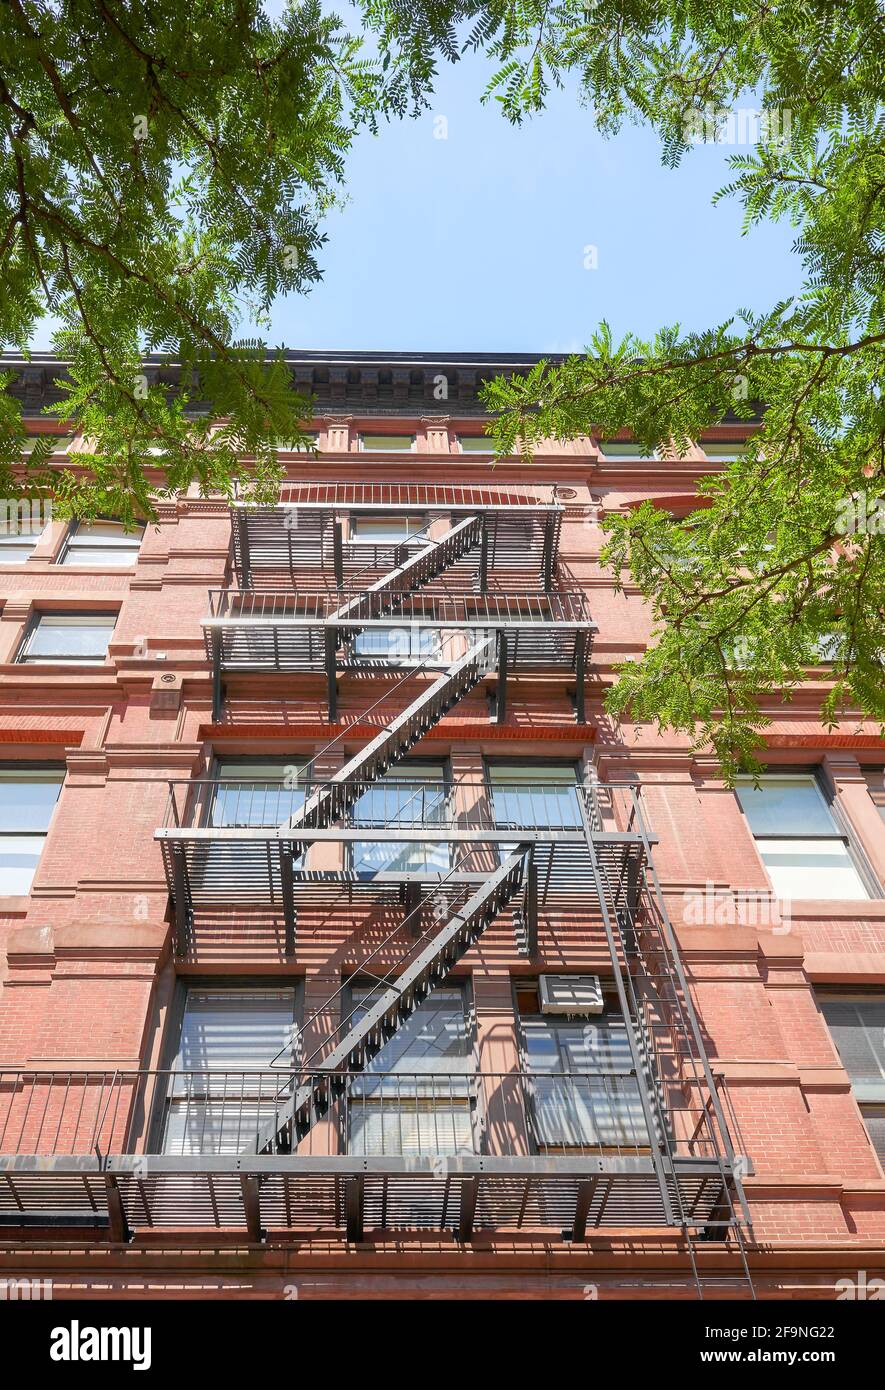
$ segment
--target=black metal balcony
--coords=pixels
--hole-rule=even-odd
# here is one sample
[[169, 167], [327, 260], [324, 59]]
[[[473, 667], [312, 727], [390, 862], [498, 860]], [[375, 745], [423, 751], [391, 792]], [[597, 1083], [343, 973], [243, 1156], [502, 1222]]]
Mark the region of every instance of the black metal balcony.
[[[79, 1232], [124, 1242], [178, 1229], [193, 1239], [260, 1239], [279, 1233], [336, 1233], [358, 1241], [371, 1231], [382, 1238], [408, 1231], [450, 1232], [467, 1241], [475, 1232], [550, 1231], [579, 1242], [592, 1229], [691, 1228], [708, 1239], [728, 1239], [736, 1221], [728, 1193], [740, 1190], [733, 1148], [720, 1132], [726, 1098], [715, 1078], [716, 1105], [702, 1087], [670, 1086], [659, 1114], [664, 1133], [648, 1137], [635, 1074], [548, 1072], [370, 1071], [329, 1075], [335, 1098], [321, 1126], [315, 1126], [293, 1152], [254, 1153], [256, 1136], [304, 1080], [304, 1074], [290, 1071], [0, 1071], [0, 1226], [16, 1231]], [[661, 1185], [653, 1154], [664, 1149], [668, 1155], [666, 1181]]]
[[283, 488], [279, 505], [265, 508], [239, 502], [232, 507], [233, 556], [240, 589], [297, 587], [301, 590], [362, 585], [373, 571], [380, 574], [394, 568], [428, 542], [419, 535], [374, 543], [354, 533], [352, 519], [418, 515], [428, 524], [442, 518], [452, 525], [471, 517], [477, 518], [475, 534], [450, 571], [459, 588], [485, 590], [493, 581], [513, 588], [550, 590], [556, 568], [563, 508], [557, 501], [540, 501], [536, 493], [520, 488], [492, 488], [445, 485], [343, 484], [293, 485]]
[[[350, 809], [332, 825], [292, 824], [307, 798], [331, 784], [299, 782], [295, 764], [290, 788], [279, 783], [194, 779], [170, 782], [166, 821], [157, 831], [177, 918], [181, 950], [195, 914], [240, 907], [275, 909], [286, 918], [288, 954], [294, 950], [295, 925], [299, 908], [376, 904], [386, 906], [401, 921], [411, 915], [417, 928], [429, 902], [445, 902], [450, 909], [486, 879], [515, 841], [531, 845], [530, 891], [516, 913], [521, 946], [531, 952], [539, 909], [591, 911], [602, 895], [611, 911], [630, 906], [648, 849], [656, 838], [638, 826], [624, 831], [603, 827], [592, 791], [575, 786], [511, 784], [464, 778], [448, 783], [396, 777], [385, 782], [348, 779], [343, 788]], [[312, 845], [340, 845], [340, 867], [315, 868]]]
[[586, 598], [579, 590], [546, 594], [430, 595], [424, 592], [398, 594], [393, 605], [389, 594], [363, 592], [342, 606], [341, 597], [280, 590], [210, 590], [208, 616], [202, 623], [219, 708], [222, 683], [231, 674], [321, 674], [328, 680], [330, 714], [336, 709], [337, 673], [395, 673], [445, 670], [470, 644], [484, 637], [495, 638], [496, 720], [505, 719], [507, 680], [510, 675], [553, 675], [564, 672], [574, 677], [577, 720], [584, 721], [586, 673], [596, 627], [589, 614]]

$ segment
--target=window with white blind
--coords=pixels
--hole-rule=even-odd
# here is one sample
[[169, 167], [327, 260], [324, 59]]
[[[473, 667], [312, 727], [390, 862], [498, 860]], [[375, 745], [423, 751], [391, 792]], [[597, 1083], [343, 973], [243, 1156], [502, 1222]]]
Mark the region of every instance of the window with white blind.
[[848, 834], [837, 822], [813, 774], [764, 775], [758, 788], [748, 779], [740, 781], [735, 790], [776, 895], [785, 899], [855, 900], [868, 898], [870, 894], [856, 862]]
[[[347, 1107], [347, 1146], [350, 1154], [449, 1155], [474, 1152], [473, 1115], [475, 1100], [474, 1064], [463, 989], [450, 987], [433, 991], [350, 1086]], [[357, 1022], [378, 996], [378, 987], [365, 986], [352, 989], [350, 1006]]]
[[843, 1065], [851, 1080], [853, 1092], [858, 1103], [871, 1140], [881, 1161], [885, 1164], [885, 994], [862, 996], [820, 995], [818, 1002]]
[[[409, 761], [394, 768], [367, 788], [355, 803], [351, 813], [351, 824], [356, 827], [415, 829], [445, 822], [447, 795], [444, 763], [421, 763]], [[380, 872], [446, 873], [450, 866], [450, 846], [448, 842], [423, 841], [417, 839], [400, 841], [355, 841], [352, 846], [352, 867], [360, 878], [370, 879]]]
[[217, 781], [209, 810], [209, 825], [220, 828], [251, 827], [259, 828], [279, 826], [296, 812], [304, 802], [306, 782], [303, 770], [305, 760], [303, 755], [290, 759], [224, 759], [217, 762], [214, 774]]
[[29, 768], [25, 765], [0, 768], [0, 895], [24, 895], [29, 892], [44, 846], [50, 822], [64, 779], [64, 768]]
[[[509, 764], [490, 763], [486, 768], [490, 785], [495, 828], [578, 829], [583, 826], [575, 765], [533, 763]], [[499, 845], [502, 858], [516, 849], [517, 840]]]
[[106, 661], [109, 641], [117, 621], [117, 613], [43, 613], [38, 614], [29, 626], [16, 660], [25, 664], [47, 663], [73, 665], [89, 665]]
[[59, 563], [72, 566], [121, 567], [131, 566], [136, 563], [145, 529], [144, 525], [136, 525], [127, 531], [121, 522], [105, 517], [90, 523], [75, 520], [71, 525]]
[[607, 1000], [604, 1013], [575, 1021], [541, 1014], [535, 984], [520, 981], [517, 990], [523, 1071], [527, 1074], [525, 1085], [527, 1114], [533, 1139], [540, 1152], [571, 1151], [590, 1147], [598, 1149], [647, 1148], [648, 1140], [638, 1082], [633, 1065], [626, 1024], [614, 1000]]
[[162, 1152], [173, 1154], [207, 1154], [238, 1153], [252, 1145], [260, 1129], [273, 1118], [276, 1109], [288, 1094], [287, 1064], [294, 1060], [295, 987], [193, 988], [187, 990], [177, 1050], [167, 1088], [163, 1121]]

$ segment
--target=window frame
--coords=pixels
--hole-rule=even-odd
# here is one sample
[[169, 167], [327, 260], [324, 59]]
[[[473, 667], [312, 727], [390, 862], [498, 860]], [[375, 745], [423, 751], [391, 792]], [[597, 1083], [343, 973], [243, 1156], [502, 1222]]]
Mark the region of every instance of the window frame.
[[58, 774], [58, 792], [47, 822], [45, 829], [38, 829], [17, 827], [14, 831], [0, 828], [0, 843], [9, 840], [42, 838], [43, 843], [35, 865], [30, 884], [24, 893], [8, 893], [0, 891], [0, 898], [29, 896], [45, 850], [45, 845], [53, 826], [66, 777], [66, 762], [38, 761], [5, 761], [0, 761], [0, 785], [18, 782], [27, 783], [29, 773], [42, 773], [54, 775], [33, 780], [53, 781]]
[[[439, 780], [443, 786], [443, 803], [446, 809], [450, 807], [454, 789], [454, 783], [450, 757], [444, 756], [438, 759], [426, 758], [404, 759], [387, 772], [402, 770], [406, 773], [410, 760], [420, 765], [434, 763], [440, 767], [441, 773]], [[345, 842], [344, 865], [345, 871], [356, 873], [355, 864], [356, 860], [355, 849], [358, 844], [382, 844], [395, 842], [349, 840]], [[448, 850], [448, 868], [439, 869], [441, 873], [450, 872], [453, 855], [451, 842], [441, 841], [421, 841], [418, 837], [413, 841], [403, 841], [404, 844], [440, 846], [446, 846]], [[424, 781], [429, 780], [416, 777], [411, 779], [406, 775], [398, 777], [394, 775], [390, 781]], [[352, 816], [358, 802], [358, 798], [348, 815], [348, 828], [357, 829], [352, 820]], [[380, 777], [373, 785], [378, 789], [384, 786], [384, 777]], [[395, 869], [386, 868], [377, 870], [377, 873], [395, 872]], [[372, 882], [375, 876], [362, 878], [360, 882]], [[426, 872], [438, 872], [432, 869]]]
[[[394, 509], [388, 512], [379, 514], [350, 512], [348, 519], [348, 531], [347, 544], [353, 546], [384, 548], [402, 547], [417, 543], [426, 538], [426, 534], [434, 519], [426, 513], [404, 511], [400, 514]], [[355, 529], [360, 523], [389, 520], [401, 514], [406, 523], [417, 520], [423, 521], [421, 527], [413, 530], [407, 528], [405, 536], [400, 537], [359, 535]]]
[[[84, 524], [81, 519], [75, 519], [70, 522], [60, 551], [54, 563], [60, 566], [69, 565], [73, 568], [111, 568], [115, 570], [134, 568], [138, 560], [141, 547], [147, 528], [146, 523], [137, 523], [142, 528], [136, 544], [134, 539], [137, 533], [135, 529], [131, 532], [122, 531], [122, 540], [117, 544], [112, 541], [103, 542], [92, 538], [84, 538], [82, 549], [88, 548], [128, 553], [134, 547], [133, 558], [126, 564], [102, 564], [101, 560], [90, 560], [80, 565], [69, 557], [81, 548], [78, 539], [81, 528]], [[119, 518], [102, 515], [95, 518], [95, 523], [104, 523], [122, 526]]]
[[[877, 991], [868, 989], [850, 990], [820, 986], [813, 989], [815, 1001], [834, 1053], [849, 1078], [852, 1096], [857, 1105], [870, 1145], [885, 1173], [885, 1149], [880, 1153], [867, 1124], [867, 1115], [885, 1116], [885, 1059], [880, 1063], [876, 1057], [883, 1079], [878, 1083], [855, 1082], [838, 1048], [823, 1007], [825, 1002], [856, 1005], [866, 1002], [885, 1004], [885, 989]], [[874, 1093], [866, 1096], [861, 1093], [867, 1088]], [[869, 1025], [863, 1024], [865, 1032]]]
[[[567, 1151], [571, 1147], [574, 1151], [624, 1149], [641, 1152], [652, 1149], [651, 1135], [645, 1145], [627, 1142], [605, 1143], [589, 1138], [583, 1139], [580, 1144], [569, 1146], [552, 1143], [542, 1144], [535, 1114], [535, 1101], [528, 1089], [533, 1076], [551, 1075], [540, 1071], [534, 1074], [530, 1066], [524, 1020], [542, 1020], [553, 1032], [559, 1027], [577, 1027], [574, 1021], [570, 1023], [562, 1016], [541, 1014], [539, 999], [537, 1012], [523, 1014], [519, 1002], [519, 994], [530, 989], [538, 993], [539, 981], [537, 976], [518, 976], [511, 974], [512, 1005], [515, 1018], [517, 1046], [527, 1135], [531, 1151], [534, 1155], [549, 1156]], [[610, 1012], [622, 1021], [631, 1065], [629, 1070], [599, 1070], [599, 1076], [629, 1077], [634, 1079], [639, 1110], [643, 1112], [642, 1089], [644, 1082], [634, 1067], [630, 1035], [631, 1021], [621, 1010], [613, 975], [601, 976], [604, 1007], [603, 1014], [590, 1016], [583, 1022], [593, 1024], [593, 1020], [606, 1017]], [[589, 1076], [595, 1073], [574, 1073], [578, 1076]]]
[[[120, 616], [120, 608], [114, 610], [50, 609], [35, 609], [28, 620], [20, 643], [13, 659], [13, 664], [32, 665], [62, 665], [82, 667], [96, 667], [108, 663], [108, 648]], [[32, 657], [29, 652], [43, 620], [82, 619], [82, 624], [69, 623], [70, 627], [90, 625], [90, 620], [113, 618], [113, 622], [99, 624], [108, 627], [108, 641], [103, 655], [82, 657], [51, 654], [39, 654]]]
[[[304, 977], [287, 975], [238, 975], [180, 976], [176, 979], [162, 1035], [158, 1083], [153, 1088], [153, 1094], [147, 1099], [144, 1132], [147, 1154], [161, 1154], [170, 1095], [171, 1082], [181, 1044], [182, 1031], [188, 996], [191, 991], [251, 991], [293, 989], [293, 1025], [301, 1030], [304, 1022]], [[280, 1068], [281, 1081], [286, 1073]]]
[[[478, 1035], [472, 975], [455, 975], [447, 978], [439, 988], [443, 990], [457, 991], [461, 998], [465, 1028], [466, 1044], [463, 1073], [466, 1096], [465, 1103], [473, 1154], [483, 1154], [485, 1131], [482, 1112], [483, 1099], [482, 1076], [479, 1070]], [[358, 1150], [352, 1150], [350, 1144], [350, 1091], [348, 1091], [345, 1105], [341, 1106], [336, 1130], [341, 1154], [360, 1156]], [[348, 980], [341, 993], [342, 1018], [349, 1019], [354, 1010], [354, 988], [360, 988], [360, 976]], [[410, 1098], [405, 1096], [400, 1100], [382, 1096], [379, 1104], [382, 1115], [385, 1107], [408, 1106]], [[403, 1076], [425, 1075], [431, 1079], [434, 1075], [449, 1076], [454, 1072], [441, 1066], [438, 1072], [410, 1072], [407, 1065], [402, 1067]], [[374, 1073], [368, 1069], [361, 1074], [369, 1078], [373, 1075], [388, 1077], [397, 1072], [381, 1071]], [[433, 990], [411, 1016], [415, 1018], [424, 1002], [431, 1001], [438, 992]], [[441, 1095], [438, 1104], [442, 1107], [453, 1103]], [[366, 986], [372, 982], [367, 977]]]
[[[387, 434], [360, 430], [358, 436], [360, 452], [385, 453], [414, 453], [417, 449], [417, 435], [413, 432], [407, 432], [400, 434], [394, 432]], [[409, 441], [407, 445], [399, 446], [395, 444], [380, 445], [376, 444], [365, 445], [366, 438], [375, 439], [401, 439]]]
[[752, 786], [752, 778], [741, 778], [734, 788], [739, 811], [756, 848], [760, 863], [775, 897], [785, 901], [778, 892], [759, 848], [759, 842], [764, 840], [805, 842], [818, 841], [825, 843], [837, 840], [841, 842], [867, 897], [850, 899], [835, 897], [823, 899], [809, 898], [807, 901], [860, 902], [882, 898], [885, 894], [877, 876], [850, 821], [823, 777], [820, 765], [807, 766], [796, 765], [782, 766], [768, 765], [762, 775], [763, 785], [766, 777], [778, 780], [811, 781], [821, 798], [833, 826], [833, 833], [814, 832], [802, 834], [784, 832], [758, 835], [753, 830], [749, 816], [740, 801], [738, 786], [741, 782]]

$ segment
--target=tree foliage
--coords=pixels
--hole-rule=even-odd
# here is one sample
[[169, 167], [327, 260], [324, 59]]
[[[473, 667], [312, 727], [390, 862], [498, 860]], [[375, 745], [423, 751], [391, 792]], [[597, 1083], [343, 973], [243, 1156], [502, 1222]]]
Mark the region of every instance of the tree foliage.
[[[92, 450], [61, 480], [46, 470], [50, 439], [40, 439], [21, 475], [22, 417], [11, 396], [0, 394], [0, 489], [5, 496], [52, 486], [61, 505], [84, 515], [107, 509], [129, 519], [153, 511], [148, 469], [172, 492], [191, 485], [230, 491], [233, 476], [246, 474], [257, 495], [266, 495], [275, 484], [277, 445], [297, 439], [308, 404], [291, 390], [289, 373], [261, 342], [237, 341], [237, 324], [247, 314], [260, 323], [275, 296], [317, 280], [321, 216], [337, 197], [346, 149], [357, 123], [374, 118], [380, 91], [378, 72], [316, 0], [292, 5], [273, 23], [256, 0], [55, 0], [6, 0], [0, 14], [0, 340], [23, 351], [47, 312], [59, 323], [54, 346], [71, 367], [58, 413], [84, 432]], [[141, 369], [144, 356], [161, 352], [180, 365], [184, 390], [172, 398]]]
[[885, 401], [882, 390], [885, 345], [885, 7], [873, 0], [788, 0], [784, 3], [662, 0], [493, 0], [493, 4], [424, 4], [417, 0], [369, 0], [368, 11], [399, 80], [400, 100], [419, 99], [438, 63], [471, 47], [484, 49], [496, 65], [487, 93], [515, 123], [541, 109], [552, 86], [575, 85], [602, 131], [613, 134], [624, 119], [649, 123], [660, 133], [664, 162], [676, 165], [700, 139], [726, 137], [738, 111], [762, 112], [746, 148], [731, 155], [732, 180], [716, 196], [742, 199], [746, 231], [765, 218], [785, 220], [796, 229], [795, 251], [805, 271], [802, 293], [758, 316], [738, 309], [729, 321], [697, 334], [666, 327], [651, 341], [614, 341], [606, 325], [599, 327], [582, 356], [488, 388], [501, 453], [530, 449], [539, 438], [630, 430], [642, 446], [677, 452], [729, 415], [750, 418], [752, 401], [764, 402], [764, 418], [745, 456], [703, 482], [699, 510], [687, 521], [677, 521], [648, 504], [614, 521], [605, 557], [621, 572], [629, 570], [653, 609], [655, 641], [641, 662], [624, 667], [608, 701], [612, 711], [684, 730], [699, 745], [713, 743], [729, 776], [753, 761], [772, 706], [826, 656], [821, 717], [827, 725], [851, 709], [885, 721]]

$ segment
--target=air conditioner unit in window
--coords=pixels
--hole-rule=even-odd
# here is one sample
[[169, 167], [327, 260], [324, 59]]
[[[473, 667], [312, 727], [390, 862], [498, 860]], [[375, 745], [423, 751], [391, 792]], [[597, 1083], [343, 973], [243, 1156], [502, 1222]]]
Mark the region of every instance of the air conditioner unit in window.
[[603, 1013], [604, 1004], [601, 980], [598, 976], [545, 974], [539, 977], [539, 997], [542, 1014], [582, 1015]]

